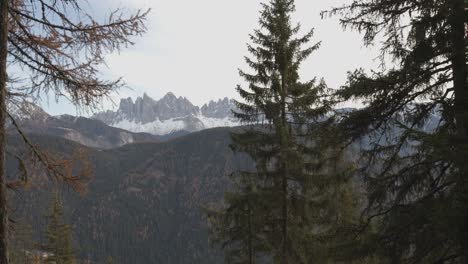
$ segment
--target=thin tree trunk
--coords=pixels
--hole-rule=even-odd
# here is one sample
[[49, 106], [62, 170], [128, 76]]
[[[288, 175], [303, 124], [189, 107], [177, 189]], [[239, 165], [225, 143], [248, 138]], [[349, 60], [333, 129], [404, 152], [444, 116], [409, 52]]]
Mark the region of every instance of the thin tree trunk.
[[465, 21], [464, 0], [453, 0], [452, 12], [450, 20], [451, 28], [452, 50], [452, 61], [455, 97], [455, 115], [458, 134], [462, 139], [468, 137], [468, 107], [467, 74], [465, 54]]
[[282, 258], [282, 264], [287, 264], [288, 262], [288, 204], [288, 185], [289, 171], [287, 162], [287, 150], [289, 142], [286, 141], [285, 138], [288, 132], [287, 126], [286, 105], [287, 86], [285, 81], [286, 77], [285, 71], [284, 69], [282, 76], [282, 82], [281, 109], [281, 126], [282, 130], [281, 135], [282, 160], [283, 158], [282, 165], [283, 172], [282, 177], [282, 194], [283, 198], [282, 205], [282, 221], [283, 219], [282, 227], [283, 231]]
[[7, 203], [6, 172], [5, 159], [6, 137], [5, 125], [6, 113], [6, 91], [7, 77], [6, 64], [7, 54], [8, 10], [8, 5], [10, 0], [0, 0], [0, 264], [9, 264], [8, 255], [8, 224]]
[[462, 249], [461, 253], [464, 258], [464, 263], [468, 263], [468, 226], [465, 225], [468, 223], [468, 214], [467, 210], [468, 198], [468, 165], [466, 162], [466, 156], [468, 141], [468, 98], [467, 71], [465, 54], [466, 50], [465, 45], [465, 0], [452, 0], [452, 10], [449, 21], [451, 27], [452, 55], [451, 59], [453, 72], [455, 100], [454, 111], [455, 109], [455, 118], [457, 129], [457, 145], [462, 153], [458, 153], [456, 164], [461, 173], [457, 183], [457, 191], [459, 192], [457, 209], [461, 215], [457, 222], [459, 226], [459, 238]]
[[283, 213], [282, 211], [283, 217], [283, 239], [282, 258], [282, 262], [283, 264], [287, 264], [288, 262], [288, 258], [287, 254], [288, 248], [288, 222], [287, 215], [288, 217], [288, 212], [287, 199], [288, 201], [287, 192], [287, 183], [288, 171], [287, 166], [286, 164], [285, 169], [282, 181], [283, 203]]
[[250, 202], [250, 198], [248, 198], [248, 225], [249, 239], [248, 244], [249, 250], [248, 248], [249, 260], [249, 264], [254, 264], [253, 259], [253, 242], [252, 225], [251, 216], [252, 218]]

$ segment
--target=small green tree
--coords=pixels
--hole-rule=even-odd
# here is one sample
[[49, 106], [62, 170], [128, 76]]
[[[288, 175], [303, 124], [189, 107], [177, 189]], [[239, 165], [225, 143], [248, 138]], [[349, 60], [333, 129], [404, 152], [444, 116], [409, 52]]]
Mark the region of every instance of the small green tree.
[[73, 248], [72, 235], [72, 230], [71, 226], [65, 223], [63, 219], [63, 203], [60, 195], [57, 191], [53, 197], [50, 210], [50, 214], [47, 215], [48, 223], [46, 234], [47, 239], [47, 243], [43, 248], [51, 255], [46, 258], [46, 263], [63, 264], [72, 264], [76, 262], [75, 257], [76, 250]]
[[[268, 213], [260, 210], [267, 207], [261, 206], [262, 198], [258, 189], [249, 177], [244, 176], [248, 173], [244, 172], [243, 175], [232, 174], [230, 178], [234, 186], [232, 191], [227, 191], [224, 196], [225, 203], [230, 206], [226, 209], [205, 208], [205, 212], [211, 229], [211, 239], [213, 243], [222, 245], [226, 252], [225, 257], [226, 263], [255, 263], [259, 252], [267, 252], [268, 248], [262, 238], [261, 232], [258, 232], [262, 229], [263, 221], [258, 218], [264, 216]], [[227, 238], [234, 238], [232, 241]]]

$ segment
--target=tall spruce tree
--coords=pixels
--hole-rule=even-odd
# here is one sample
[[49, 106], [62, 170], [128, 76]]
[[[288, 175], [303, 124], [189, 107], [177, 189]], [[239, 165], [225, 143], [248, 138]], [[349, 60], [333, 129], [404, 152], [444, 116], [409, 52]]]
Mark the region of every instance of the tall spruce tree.
[[[267, 4], [263, 4], [259, 22], [261, 28], [255, 31], [250, 37], [253, 44], [247, 46], [251, 56], [245, 59], [252, 72], [239, 71], [248, 84], [248, 88], [236, 87], [243, 101], [236, 101], [237, 109], [235, 116], [249, 126], [232, 134], [232, 147], [234, 151], [248, 154], [255, 163], [255, 169], [235, 172], [232, 177], [234, 189], [226, 193], [224, 209], [218, 210], [207, 210], [213, 233], [214, 241], [224, 246], [227, 252], [228, 263], [255, 263], [264, 261], [278, 263], [324, 263], [328, 261], [328, 237], [332, 237], [331, 232], [338, 232], [338, 221], [346, 222], [341, 206], [337, 206], [336, 201], [352, 201], [351, 196], [341, 192], [349, 180], [342, 171], [344, 167], [335, 166], [324, 160], [332, 150], [321, 143], [320, 124], [333, 107], [326, 97], [327, 87], [323, 80], [301, 81], [298, 73], [301, 63], [314, 51], [319, 48], [320, 43], [305, 47], [310, 41], [313, 35], [313, 30], [302, 36], [298, 36], [300, 25], [294, 26], [291, 20], [291, 15], [295, 10], [294, 0], [272, 0]], [[351, 207], [358, 206], [352, 203], [347, 203]]]
[[70, 225], [65, 223], [63, 216], [63, 203], [59, 192], [55, 192], [51, 204], [50, 213], [47, 215], [48, 223], [46, 234], [47, 242], [44, 248], [50, 255], [45, 260], [46, 263], [63, 264], [72, 264], [76, 263], [75, 255], [76, 253], [73, 247], [72, 234], [72, 230]]
[[365, 212], [371, 226], [378, 227], [373, 240], [364, 247], [360, 246], [360, 253], [378, 252], [392, 263], [468, 263], [468, 179], [468, 164], [466, 160], [468, 152], [468, 113], [467, 42], [468, 2], [464, 0], [430, 0], [420, 1], [398, 0], [354, 0], [348, 5], [331, 10], [331, 14], [341, 15], [342, 25], [363, 32], [365, 45], [370, 45], [382, 40], [381, 54], [383, 62], [390, 58], [393, 64], [368, 74], [362, 70], [357, 70], [349, 74], [348, 82], [336, 95], [340, 101], [357, 100], [364, 102], [364, 107], [344, 116], [338, 127], [338, 141], [347, 143], [366, 138], [371, 142], [363, 151], [360, 171], [365, 177], [368, 188], [368, 206]]

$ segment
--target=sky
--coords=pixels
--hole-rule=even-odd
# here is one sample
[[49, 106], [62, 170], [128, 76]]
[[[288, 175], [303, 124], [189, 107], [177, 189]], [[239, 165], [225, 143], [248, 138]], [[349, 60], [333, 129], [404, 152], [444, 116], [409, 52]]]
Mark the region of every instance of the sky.
[[[103, 17], [115, 8], [121, 8], [126, 12], [133, 12], [138, 9], [151, 9], [147, 23], [148, 32], [143, 36], [134, 38], [135, 45], [113, 54], [107, 54], [106, 59], [107, 66], [102, 68], [102, 75], [112, 80], [122, 76], [128, 87], [112, 94], [111, 100], [103, 102], [102, 109], [117, 109], [120, 98], [137, 97], [145, 93], [157, 100], [169, 92], [188, 98], [194, 104], [200, 106], [208, 101], [226, 97], [239, 98], [235, 90], [236, 84], [244, 84], [238, 73], [238, 68], [248, 70], [244, 62], [244, 56], [248, 55], [246, 45], [249, 41], [249, 34], [258, 28], [258, 19], [261, 0], [101, 0], [88, 2], [88, 8], [98, 17]], [[338, 17], [321, 19], [320, 12], [343, 4], [344, 0], [297, 0], [293, 20], [301, 24], [303, 33], [315, 27], [314, 41], [321, 41], [321, 48], [310, 56], [301, 67], [300, 73], [303, 80], [309, 80], [315, 77], [324, 78], [330, 88], [338, 88], [346, 82], [347, 72], [359, 68], [371, 69], [378, 65], [376, 58], [378, 53], [375, 48], [363, 47], [362, 36], [358, 32], [344, 31], [339, 24]], [[48, 112], [55, 115], [62, 114], [77, 114], [75, 107], [65, 101], [45, 100], [41, 106]]]

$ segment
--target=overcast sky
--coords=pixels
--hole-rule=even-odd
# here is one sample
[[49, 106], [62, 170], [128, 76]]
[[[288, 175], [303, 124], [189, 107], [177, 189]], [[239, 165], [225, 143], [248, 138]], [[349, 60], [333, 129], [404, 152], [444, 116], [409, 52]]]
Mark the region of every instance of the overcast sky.
[[[226, 97], [236, 98], [235, 85], [243, 82], [238, 75], [238, 68], [249, 69], [244, 65], [243, 56], [248, 55], [245, 44], [249, 41], [248, 36], [257, 26], [261, 0], [101, 0], [88, 2], [97, 17], [109, 12], [114, 8], [125, 8], [129, 10], [152, 8], [147, 24], [148, 30], [146, 35], [135, 39], [135, 45], [117, 54], [108, 54], [107, 59], [107, 67], [102, 70], [105, 77], [112, 78], [123, 77], [130, 88], [121, 90], [111, 97], [118, 104], [120, 98], [141, 96], [145, 92], [153, 98], [158, 99], [168, 92], [172, 92], [178, 96], [184, 96], [198, 106], [210, 100]], [[346, 82], [346, 72], [360, 67], [367, 68], [376, 67], [376, 52], [362, 45], [362, 36], [355, 32], [343, 31], [338, 22], [338, 18], [320, 18], [320, 11], [342, 4], [344, 0], [297, 0], [294, 20], [301, 23], [303, 32], [315, 27], [314, 41], [322, 41], [322, 47], [305, 62], [301, 69], [301, 76], [304, 81], [316, 76], [324, 78], [330, 87], [338, 87]], [[50, 114], [76, 114], [74, 107], [64, 102], [57, 104], [51, 101], [42, 105]], [[108, 101], [103, 108], [116, 109]]]

